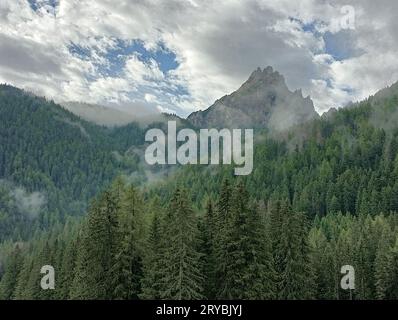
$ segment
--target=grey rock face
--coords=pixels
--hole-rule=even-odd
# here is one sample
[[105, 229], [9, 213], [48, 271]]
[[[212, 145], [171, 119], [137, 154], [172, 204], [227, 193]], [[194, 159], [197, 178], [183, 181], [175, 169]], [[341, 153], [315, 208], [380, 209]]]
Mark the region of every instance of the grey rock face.
[[206, 110], [193, 113], [187, 119], [195, 126], [201, 128], [268, 128], [274, 130], [282, 130], [297, 124], [305, 122], [314, 118], [319, 117], [314, 108], [312, 100], [308, 97], [304, 98], [300, 90], [293, 92], [289, 90], [282, 75], [272, 69], [272, 67], [268, 67], [263, 70], [259, 68], [252, 73], [247, 81], [236, 91], [229, 95], [227, 95], [218, 100]]

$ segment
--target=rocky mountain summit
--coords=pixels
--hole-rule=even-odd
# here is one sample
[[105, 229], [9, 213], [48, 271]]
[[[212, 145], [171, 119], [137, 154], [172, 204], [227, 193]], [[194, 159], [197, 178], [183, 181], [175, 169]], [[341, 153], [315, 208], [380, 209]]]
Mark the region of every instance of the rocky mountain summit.
[[312, 100], [308, 97], [304, 98], [300, 89], [294, 92], [290, 91], [286, 84], [283, 76], [271, 67], [268, 67], [262, 70], [259, 68], [252, 73], [247, 81], [236, 91], [229, 95], [227, 95], [218, 100], [206, 110], [192, 113], [187, 119], [195, 126], [202, 128], [268, 128], [272, 130], [282, 130], [290, 127], [310, 120], [319, 117], [314, 108]]

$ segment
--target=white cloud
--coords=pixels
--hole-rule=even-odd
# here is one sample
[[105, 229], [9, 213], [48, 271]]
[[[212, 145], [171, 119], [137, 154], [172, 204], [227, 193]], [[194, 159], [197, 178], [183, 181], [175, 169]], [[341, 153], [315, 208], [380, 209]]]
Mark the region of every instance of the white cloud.
[[161, 81], [164, 77], [163, 73], [160, 70], [158, 65], [156, 61], [152, 59], [147, 63], [143, 63], [136, 55], [133, 55], [127, 59], [125, 67], [126, 76], [134, 81], [141, 83], [145, 83], [147, 81]]
[[156, 101], [156, 96], [151, 94], [146, 93], [144, 97], [145, 101], [150, 102], [156, 102], [157, 100]]
[[174, 111], [168, 108], [164, 107], [160, 105], [158, 105], [157, 108], [158, 111], [162, 113], [166, 113], [171, 114], [175, 113]]
[[[311, 95], [319, 111], [324, 111], [333, 106], [341, 106], [352, 100], [361, 99], [398, 79], [398, 67], [396, 55], [398, 48], [398, 21], [395, 17], [398, 7], [398, 2], [391, 0], [374, 1], [366, 0], [349, 1], [355, 10], [355, 30], [350, 31], [350, 38], [347, 44], [336, 38], [343, 46], [351, 46], [352, 52], [360, 52], [341, 61], [334, 60], [322, 36], [327, 32], [341, 34], [342, 8], [347, 1], [333, 0], [322, 1], [306, 0], [295, 2], [288, 0], [199, 0], [138, 0], [134, 1], [92, 0], [61, 0], [55, 10], [43, 5], [36, 13], [24, 0], [2, 0], [0, 10], [0, 81], [27, 88], [59, 100], [74, 100], [92, 102], [126, 103], [137, 100], [158, 105], [185, 115], [191, 111], [205, 108], [222, 96], [238, 88], [255, 67], [271, 65], [284, 75], [291, 90], [303, 87], [303, 93]], [[118, 46], [117, 39], [128, 41], [140, 39], [147, 50], [156, 52], [160, 43], [176, 54], [179, 67], [166, 73], [161, 72], [160, 62], [153, 59], [141, 59], [138, 53], [129, 53], [124, 57], [125, 65], [117, 74], [102, 74], [101, 68], [111, 67], [105, 53]], [[69, 49], [71, 43], [89, 52], [88, 56], [73, 54]]]

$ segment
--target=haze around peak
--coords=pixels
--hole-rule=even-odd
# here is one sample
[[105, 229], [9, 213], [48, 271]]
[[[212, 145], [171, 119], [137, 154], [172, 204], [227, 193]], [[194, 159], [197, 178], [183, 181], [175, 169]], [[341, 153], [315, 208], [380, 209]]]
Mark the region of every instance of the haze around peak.
[[279, 131], [300, 123], [319, 117], [310, 98], [304, 98], [300, 90], [293, 92], [289, 90], [282, 75], [269, 66], [265, 69], [257, 68], [241, 86], [238, 90], [217, 100], [215, 103], [206, 110], [193, 113], [187, 118], [192, 123], [199, 127], [216, 127], [220, 128], [225, 127], [229, 128], [238, 127], [253, 127], [274, 129]]

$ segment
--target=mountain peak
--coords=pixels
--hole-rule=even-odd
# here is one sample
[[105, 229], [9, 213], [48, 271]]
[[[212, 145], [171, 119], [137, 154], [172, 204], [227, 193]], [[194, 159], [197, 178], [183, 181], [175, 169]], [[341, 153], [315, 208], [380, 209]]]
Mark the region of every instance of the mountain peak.
[[312, 101], [309, 97], [304, 98], [301, 90], [290, 91], [286, 84], [284, 77], [270, 66], [264, 69], [258, 68], [252, 72], [247, 81], [246, 80], [238, 90], [217, 100], [213, 105], [206, 110], [193, 113], [187, 118], [194, 126], [201, 127], [232, 128], [268, 128], [278, 130], [282, 130], [303, 122], [310, 120], [319, 116], [316, 112]]
[[259, 66], [256, 70], [254, 70], [246, 82], [243, 84], [241, 88], [244, 88], [248, 86], [264, 86], [283, 85], [287, 88], [286, 86], [284, 77], [278, 72], [273, 70], [274, 69], [270, 66], [267, 67], [262, 70]]
[[267, 66], [266, 68], [262, 69], [259, 67], [257, 67], [257, 69], [253, 71], [249, 78], [249, 80], [254, 79], [259, 79], [266, 78], [275, 74], [279, 74], [276, 70], [275, 72], [271, 66]]

